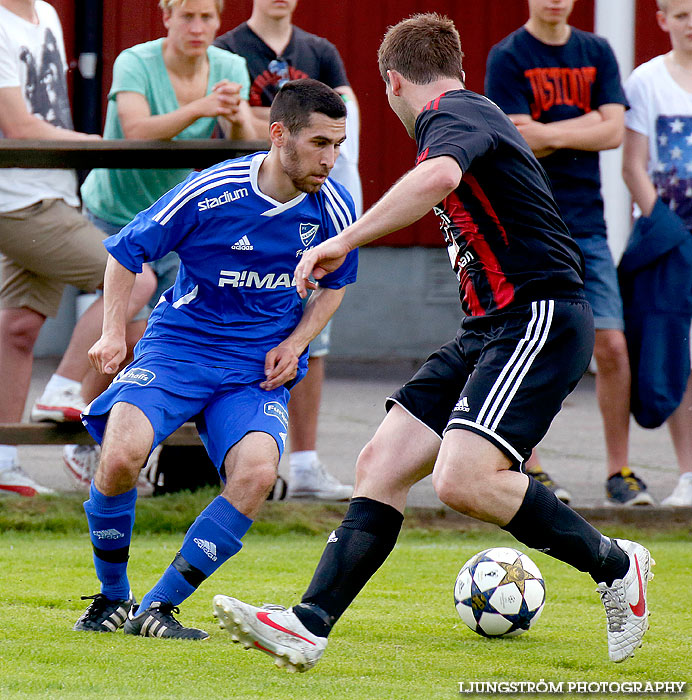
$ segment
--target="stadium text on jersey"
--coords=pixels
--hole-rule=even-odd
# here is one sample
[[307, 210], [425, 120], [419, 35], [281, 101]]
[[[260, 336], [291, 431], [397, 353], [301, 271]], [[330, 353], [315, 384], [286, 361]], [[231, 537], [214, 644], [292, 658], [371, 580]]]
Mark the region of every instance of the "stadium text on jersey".
[[248, 196], [248, 190], [245, 188], [240, 188], [231, 192], [225, 191], [217, 197], [205, 198], [197, 203], [198, 209], [200, 211], [204, 211], [213, 208], [235, 201], [240, 198]]

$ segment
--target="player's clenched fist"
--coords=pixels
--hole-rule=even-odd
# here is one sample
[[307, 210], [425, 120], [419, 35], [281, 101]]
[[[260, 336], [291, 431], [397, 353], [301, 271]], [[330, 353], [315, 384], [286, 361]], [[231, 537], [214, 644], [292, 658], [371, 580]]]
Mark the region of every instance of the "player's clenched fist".
[[127, 349], [126, 344], [124, 339], [118, 340], [105, 336], [101, 336], [97, 342], [88, 350], [88, 356], [91, 364], [100, 374], [115, 374], [126, 355]]

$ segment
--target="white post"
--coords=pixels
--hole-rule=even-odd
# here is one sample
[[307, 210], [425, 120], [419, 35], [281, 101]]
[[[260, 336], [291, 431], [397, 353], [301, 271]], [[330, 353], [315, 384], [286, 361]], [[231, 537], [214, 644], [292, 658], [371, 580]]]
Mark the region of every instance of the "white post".
[[[601, 152], [600, 158], [606, 221], [610, 248], [617, 263], [622, 253], [630, 232], [630, 196], [621, 175], [622, 159], [622, 147], [614, 150]], [[608, 40], [618, 61], [621, 77], [623, 81], [629, 76], [634, 66], [635, 0], [595, 0], [595, 32]]]

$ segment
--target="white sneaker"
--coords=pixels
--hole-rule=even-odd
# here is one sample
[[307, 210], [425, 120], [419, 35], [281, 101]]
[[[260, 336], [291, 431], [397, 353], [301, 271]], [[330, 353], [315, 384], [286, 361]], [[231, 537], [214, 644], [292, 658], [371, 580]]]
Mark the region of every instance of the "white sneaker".
[[218, 618], [220, 627], [228, 631], [234, 642], [239, 642], [247, 649], [253, 648], [264, 652], [275, 658], [275, 664], [292, 672], [305, 672], [314, 666], [320, 659], [327, 645], [327, 638], [314, 635], [303, 626], [292, 610], [276, 605], [265, 605], [259, 608], [248, 605], [239, 600], [223, 595], [216, 595], [213, 600], [213, 615]]
[[66, 472], [81, 486], [88, 488], [96, 472], [99, 463], [101, 450], [99, 445], [86, 445], [66, 444], [63, 450], [63, 461]]
[[27, 474], [22, 469], [19, 465], [15, 465], [9, 468], [4, 468], [0, 470], [0, 494], [7, 493], [15, 494], [27, 497], [32, 497], [38, 495], [52, 494], [56, 491], [47, 487], [42, 486], [36, 482]]
[[[88, 489], [99, 465], [101, 450], [100, 445], [78, 445], [70, 444], [64, 446], [63, 455], [63, 461], [66, 472], [75, 480], [80, 487]], [[145, 477], [148, 472], [149, 462], [139, 476], [136, 483], [137, 492], [139, 497], [147, 497], [153, 495], [154, 485]]]
[[292, 469], [290, 473], [288, 491], [288, 498], [310, 498], [322, 500], [334, 500], [341, 501], [350, 499], [354, 486], [343, 484], [325, 469], [324, 465], [316, 460], [308, 469]]
[[664, 506], [673, 506], [677, 507], [692, 506], [692, 473], [689, 472], [681, 475], [675, 488], [670, 496], [662, 500], [661, 504]]
[[598, 585], [597, 590], [605, 607], [608, 630], [608, 647], [610, 659], [615, 662], [621, 662], [633, 655], [635, 650], [642, 645], [642, 639], [649, 626], [648, 620], [649, 612], [646, 599], [648, 581], [654, 576], [650, 569], [655, 563], [648, 550], [636, 542], [617, 539], [617, 543], [629, 557], [630, 567], [626, 575], [621, 579], [616, 579], [610, 587], [603, 583]]
[[43, 394], [36, 400], [31, 410], [30, 418], [32, 422], [50, 421], [55, 422], [80, 422], [80, 413], [85, 409], [86, 404], [82, 397], [80, 388], [70, 386], [53, 391], [44, 390]]

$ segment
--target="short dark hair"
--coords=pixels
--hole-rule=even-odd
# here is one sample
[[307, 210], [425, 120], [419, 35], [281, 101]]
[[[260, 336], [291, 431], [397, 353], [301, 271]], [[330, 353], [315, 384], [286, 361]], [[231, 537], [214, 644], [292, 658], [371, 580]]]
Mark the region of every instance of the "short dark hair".
[[277, 93], [270, 108], [270, 123], [282, 122], [292, 135], [298, 132], [309, 124], [311, 114], [317, 112], [333, 119], [346, 118], [346, 106], [339, 93], [318, 80], [310, 79], [300, 79], [286, 82]]
[[463, 53], [458, 32], [451, 19], [437, 13], [418, 13], [388, 28], [378, 51], [379, 70], [384, 81], [388, 83], [387, 70], [395, 70], [408, 80], [416, 84], [426, 84], [441, 78], [454, 78], [464, 80], [462, 65]]

